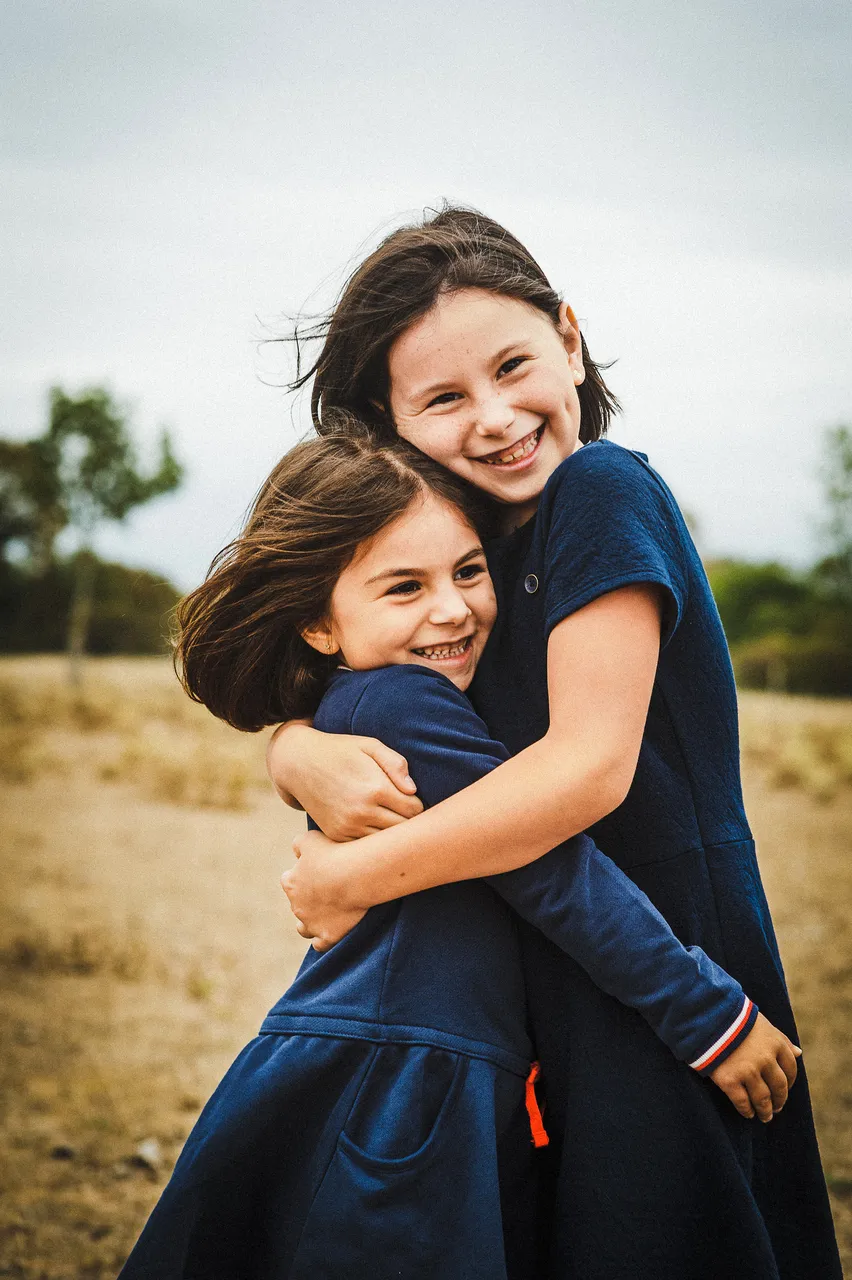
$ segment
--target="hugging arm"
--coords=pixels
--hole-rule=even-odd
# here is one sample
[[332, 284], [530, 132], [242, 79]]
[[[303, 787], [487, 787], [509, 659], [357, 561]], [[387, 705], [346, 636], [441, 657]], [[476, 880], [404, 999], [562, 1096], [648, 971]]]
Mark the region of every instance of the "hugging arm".
[[[549, 723], [544, 735], [488, 775], [408, 823], [367, 836], [323, 859], [333, 866], [319, 867], [319, 857], [303, 858], [290, 887], [293, 908], [322, 946], [336, 941], [323, 919], [331, 901], [362, 909], [410, 892], [459, 879], [510, 871], [531, 862], [565, 840], [584, 831], [620, 805], [633, 782], [661, 648], [676, 631], [689, 598], [688, 567], [679, 519], [664, 488], [632, 453], [605, 443], [584, 448], [560, 464], [542, 494], [527, 566], [535, 569], [542, 588], [536, 598], [542, 636], [547, 638], [547, 688]], [[300, 843], [302, 853], [322, 850], [322, 840]], [[522, 594], [505, 606], [517, 612], [526, 609]]]
[[309, 719], [283, 723], [272, 735], [267, 747], [267, 767], [279, 796], [289, 807], [303, 811], [308, 809], [319, 828], [334, 841], [350, 840], [386, 829], [420, 813], [423, 808], [404, 757], [374, 737], [323, 733], [314, 729]]
[[[735, 1050], [753, 1027], [758, 1012], [739, 985], [698, 948], [684, 948], [645, 894], [583, 834], [517, 871], [486, 878], [491, 887], [520, 915], [578, 962], [600, 988], [639, 1012], [674, 1055], [706, 1075]], [[506, 762], [508, 752], [491, 736], [465, 696], [441, 676], [417, 666], [402, 666], [382, 671], [354, 714], [352, 728], [357, 733], [380, 735], [409, 761], [425, 805], [434, 806]]]

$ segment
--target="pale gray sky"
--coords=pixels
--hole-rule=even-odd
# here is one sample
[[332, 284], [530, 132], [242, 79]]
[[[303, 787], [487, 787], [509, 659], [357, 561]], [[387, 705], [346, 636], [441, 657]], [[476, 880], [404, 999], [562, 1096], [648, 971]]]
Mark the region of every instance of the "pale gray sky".
[[283, 376], [278, 349], [257, 350], [256, 339], [307, 300], [329, 302], [358, 252], [401, 219], [444, 196], [473, 204], [505, 222], [533, 250], [578, 313], [596, 359], [618, 359], [609, 379], [627, 408], [613, 438], [646, 451], [699, 521], [704, 551], [805, 563], [814, 553], [816, 443], [821, 427], [852, 416], [852, 115], [849, 98], [852, 16], [849, 4], [731, 1], [689, 7], [671, 0], [504, 3], [256, 3], [251, 0], [71, 0], [61, 5], [21, 0], [5, 14], [2, 58], [4, 238], [0, 433], [23, 436], [42, 430], [47, 386], [103, 382], [132, 404], [143, 441], [168, 422], [190, 471], [186, 488], [101, 537], [102, 552], [162, 570], [191, 586], [230, 535], [268, 468], [307, 425], [306, 409], [263, 380]]

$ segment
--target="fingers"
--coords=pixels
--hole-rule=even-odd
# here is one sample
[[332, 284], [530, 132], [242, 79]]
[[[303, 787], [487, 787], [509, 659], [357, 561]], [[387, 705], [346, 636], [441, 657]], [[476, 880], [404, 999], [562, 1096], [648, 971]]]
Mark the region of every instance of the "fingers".
[[750, 1076], [744, 1083], [755, 1114], [761, 1122], [768, 1123], [773, 1118], [773, 1103], [771, 1091], [762, 1076]]
[[795, 1083], [797, 1076], [797, 1056], [801, 1056], [801, 1050], [794, 1046], [789, 1043], [779, 1050], [778, 1057], [778, 1063], [785, 1075], [789, 1088]]
[[413, 796], [416, 792], [416, 785], [410, 776], [407, 762], [404, 757], [386, 746], [378, 740], [370, 739], [364, 749], [379, 765], [398, 791], [406, 795]]
[[369, 808], [365, 808], [363, 813], [355, 815], [356, 822], [363, 822], [368, 816], [371, 822], [375, 822], [376, 814], [383, 810], [388, 814], [406, 820], [421, 812], [423, 808], [422, 803], [416, 795], [405, 795], [398, 790], [389, 781], [385, 781], [382, 786], [375, 789], [369, 798]]
[[771, 1063], [762, 1071], [763, 1079], [770, 1093], [772, 1111], [775, 1115], [782, 1109], [787, 1100], [789, 1088], [787, 1076], [781, 1066], [776, 1063]]
[[378, 808], [372, 816], [371, 828], [376, 831], [386, 829], [403, 823], [421, 811], [423, 806], [417, 797], [399, 797], [408, 811], [404, 814], [383, 806]]
[[746, 1119], [753, 1119], [755, 1114], [748, 1091], [742, 1084], [738, 1084], [724, 1087], [723, 1090], [738, 1112]]

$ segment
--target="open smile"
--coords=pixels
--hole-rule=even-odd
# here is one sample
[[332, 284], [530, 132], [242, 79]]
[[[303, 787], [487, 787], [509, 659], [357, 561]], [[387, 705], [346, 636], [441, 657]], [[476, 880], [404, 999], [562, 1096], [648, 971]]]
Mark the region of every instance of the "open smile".
[[508, 468], [515, 468], [527, 464], [536, 451], [545, 429], [546, 423], [542, 423], [539, 427], [513, 444], [501, 450], [477, 457], [473, 460], [493, 467]]
[[456, 662], [466, 658], [471, 650], [473, 636], [472, 634], [451, 643], [414, 648], [412, 652], [433, 662]]

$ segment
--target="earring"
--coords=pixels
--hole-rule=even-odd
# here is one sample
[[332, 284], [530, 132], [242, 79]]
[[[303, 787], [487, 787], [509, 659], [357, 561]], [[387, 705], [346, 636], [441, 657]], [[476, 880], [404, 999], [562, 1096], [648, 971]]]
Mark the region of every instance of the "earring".
[[326, 637], [326, 649], [328, 657], [332, 656], [333, 650], [331, 637], [330, 635]]

